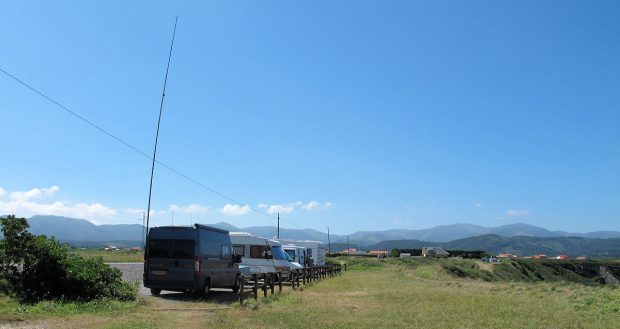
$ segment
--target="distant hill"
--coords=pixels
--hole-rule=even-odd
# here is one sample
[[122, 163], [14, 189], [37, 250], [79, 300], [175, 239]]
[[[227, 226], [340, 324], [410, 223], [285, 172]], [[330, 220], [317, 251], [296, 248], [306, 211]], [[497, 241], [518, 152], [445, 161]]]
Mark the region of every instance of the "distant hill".
[[545, 254], [549, 256], [564, 254], [574, 257], [584, 255], [593, 258], [620, 258], [620, 238], [598, 239], [594, 238], [574, 237], [530, 237], [524, 236], [504, 237], [494, 234], [485, 235], [455, 240], [448, 242], [433, 242], [414, 240], [399, 240], [383, 241], [370, 247], [371, 249], [382, 250], [389, 250], [393, 248], [420, 248], [426, 246], [441, 246], [445, 249], [478, 250], [483, 250], [494, 254], [501, 253], [510, 253], [522, 256], [541, 254]]
[[[398, 229], [382, 231], [360, 231], [349, 235], [348, 245], [352, 248], [362, 247], [366, 249], [419, 248], [430, 245], [439, 245], [453, 249], [479, 249], [491, 252], [505, 252], [523, 255], [542, 253], [556, 254], [585, 255], [593, 257], [620, 256], [620, 232], [606, 231], [583, 233], [571, 233], [559, 231], [552, 231], [535, 226], [520, 223], [493, 227], [486, 227], [472, 224], [458, 223], [459, 224], [437, 226], [429, 229], [417, 230]], [[56, 216], [34, 216], [28, 220], [31, 226], [30, 231], [35, 234], [43, 234], [56, 237], [60, 241], [82, 246], [102, 246], [108, 244], [123, 246], [141, 246], [143, 228], [140, 224], [96, 225], [86, 220]], [[327, 242], [327, 234], [316, 230], [280, 228], [280, 237], [285, 239], [302, 240], [315, 240]], [[278, 229], [274, 226], [256, 226], [240, 228], [225, 222], [206, 224], [230, 231], [248, 232], [255, 235], [270, 238], [275, 237]], [[345, 250], [347, 245], [347, 236], [331, 234], [332, 251]]]
[[[521, 223], [511, 224], [495, 227], [488, 227], [463, 223], [457, 223], [457, 224], [437, 226], [429, 229], [415, 230], [406, 230], [402, 229], [398, 230], [374, 231], [362, 231], [354, 233], [349, 236], [350, 241], [359, 242], [370, 244], [388, 240], [418, 240], [425, 241], [446, 242], [466, 238], [490, 234], [494, 234], [506, 237], [520, 236], [543, 237], [568, 237], [607, 238], [620, 238], [620, 232], [610, 231], [604, 231], [585, 233], [572, 233], [560, 231], [552, 231], [536, 226]], [[342, 239], [333, 239], [333, 241], [342, 242]]]
[[56, 216], [34, 216], [28, 219], [30, 227], [29, 231], [34, 234], [44, 234], [48, 236], [54, 236], [60, 241], [110, 241], [119, 240], [140, 242], [142, 240], [143, 226], [138, 224], [102, 225], [96, 225], [86, 220]]

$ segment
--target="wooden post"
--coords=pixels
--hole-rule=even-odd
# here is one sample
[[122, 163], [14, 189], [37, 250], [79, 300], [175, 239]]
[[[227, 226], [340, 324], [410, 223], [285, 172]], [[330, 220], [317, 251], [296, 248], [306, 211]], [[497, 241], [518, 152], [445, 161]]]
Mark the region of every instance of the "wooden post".
[[242, 275], [240, 275], [239, 280], [239, 291], [240, 295], [239, 300], [240, 298], [240, 305], [243, 305], [244, 293], [244, 289], [245, 283], [244, 276]]
[[257, 273], [253, 273], [252, 275], [254, 283], [253, 291], [254, 295], [254, 298], [257, 299], [258, 297], [258, 275]]
[[267, 274], [265, 273], [262, 274], [263, 282], [262, 288], [263, 292], [263, 297], [266, 297], [267, 295]]
[[308, 268], [304, 268], [303, 271], [302, 276], [302, 280], [304, 287], [306, 284], [306, 269]]
[[275, 272], [271, 272], [270, 275], [270, 285], [271, 295], [275, 294], [274, 293], [275, 277], [276, 273]]
[[283, 293], [282, 292], [282, 272], [280, 271], [278, 271], [278, 280], [279, 290], [279, 294]]
[[347, 269], [347, 265], [345, 262], [344, 266], [344, 270], [346, 273]]

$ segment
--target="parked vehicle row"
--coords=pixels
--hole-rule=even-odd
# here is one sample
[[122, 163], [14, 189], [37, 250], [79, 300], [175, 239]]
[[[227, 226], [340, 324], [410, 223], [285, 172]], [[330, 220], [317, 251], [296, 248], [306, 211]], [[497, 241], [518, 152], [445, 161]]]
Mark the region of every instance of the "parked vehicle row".
[[[211, 288], [228, 288], [236, 292], [239, 288], [240, 274], [248, 277], [253, 273], [261, 273], [282, 272], [282, 280], [289, 280], [291, 270], [309, 266], [325, 264], [325, 247], [322, 242], [267, 239], [243, 232], [231, 232], [204, 225], [196, 224], [191, 227], [171, 226], [155, 227], [150, 229], [146, 239], [143, 280], [145, 287], [150, 288], [153, 295], [158, 295], [162, 290], [202, 292], [207, 295]], [[315, 261], [313, 254], [317, 257]]]

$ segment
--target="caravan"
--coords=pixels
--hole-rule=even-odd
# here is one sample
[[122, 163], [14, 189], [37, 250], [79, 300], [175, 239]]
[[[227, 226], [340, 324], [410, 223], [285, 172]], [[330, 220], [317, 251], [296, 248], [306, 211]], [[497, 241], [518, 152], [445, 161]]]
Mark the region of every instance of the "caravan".
[[301, 267], [305, 267], [307, 262], [306, 263], [306, 258], [307, 248], [305, 247], [301, 247], [294, 245], [284, 245], [283, 248], [287, 255], [291, 257], [292, 261], [290, 262], [294, 262], [301, 265]]
[[325, 265], [326, 257], [326, 247], [325, 243], [319, 241], [301, 240], [295, 240], [279, 239], [277, 240], [283, 244], [291, 244], [299, 247], [303, 247], [307, 248], [307, 252], [305, 262], [306, 266], [311, 265]]
[[284, 279], [288, 278], [290, 273], [291, 265], [288, 260], [287, 256], [282, 248], [281, 244], [277, 241], [255, 236], [249, 233], [243, 232], [231, 232], [230, 237], [233, 248], [235, 254], [241, 256], [241, 266], [245, 266], [249, 267], [251, 273], [267, 273], [281, 271]]

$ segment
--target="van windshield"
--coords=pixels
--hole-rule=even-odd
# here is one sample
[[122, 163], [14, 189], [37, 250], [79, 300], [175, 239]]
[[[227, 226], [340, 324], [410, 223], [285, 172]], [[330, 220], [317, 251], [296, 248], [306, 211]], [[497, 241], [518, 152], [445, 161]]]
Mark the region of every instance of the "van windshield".
[[287, 260], [287, 257], [281, 246], [272, 246], [272, 252], [274, 256], [275, 259], [282, 260]]
[[148, 258], [167, 258], [186, 259], [190, 259], [194, 257], [195, 245], [195, 241], [190, 239], [150, 239], [148, 249]]
[[290, 255], [290, 258], [295, 259], [295, 250], [287, 249], [284, 250], [289, 257]]

